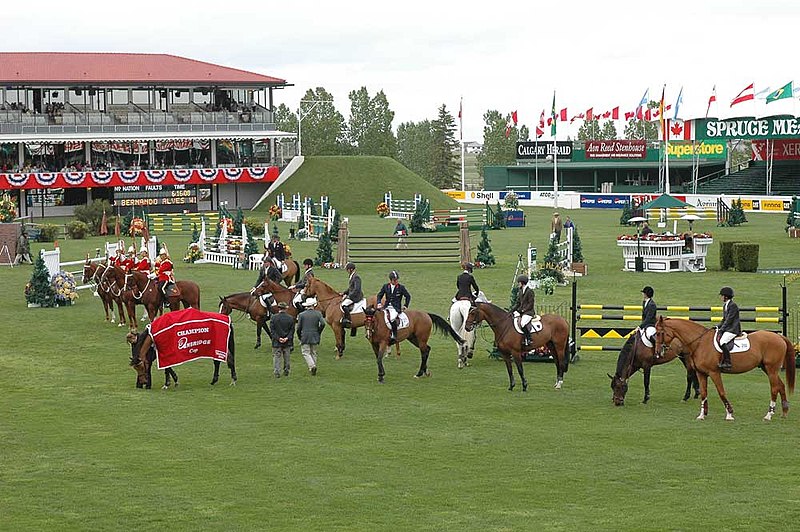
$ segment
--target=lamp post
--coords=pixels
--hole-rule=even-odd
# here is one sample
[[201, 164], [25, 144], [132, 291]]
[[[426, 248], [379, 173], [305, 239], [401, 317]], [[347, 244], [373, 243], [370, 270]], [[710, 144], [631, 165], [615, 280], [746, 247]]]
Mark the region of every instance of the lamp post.
[[641, 255], [640, 239], [640, 235], [641, 223], [647, 220], [647, 218], [640, 216], [636, 217], [633, 217], [628, 220], [629, 223], [633, 222], [637, 224], [637, 255], [635, 259], [635, 272], [643, 272], [644, 268], [643, 259]]
[[[300, 106], [297, 111], [298, 121], [298, 156], [302, 155], [301, 130], [301, 124], [303, 119], [307, 117], [316, 106], [321, 103], [331, 103], [331, 100], [300, 100]], [[303, 103], [311, 104], [309, 108], [304, 111], [302, 107]]]

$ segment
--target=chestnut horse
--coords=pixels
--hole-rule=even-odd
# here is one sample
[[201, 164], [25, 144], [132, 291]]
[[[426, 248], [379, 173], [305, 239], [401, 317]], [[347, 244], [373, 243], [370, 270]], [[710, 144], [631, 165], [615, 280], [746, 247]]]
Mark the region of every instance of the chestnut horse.
[[[343, 315], [341, 307], [342, 295], [325, 282], [318, 278], [312, 276], [304, 289], [306, 298], [315, 297], [319, 308], [333, 332], [336, 344], [337, 360], [343, 358], [345, 347], [345, 332], [341, 322]], [[365, 322], [365, 313], [351, 313], [351, 336], [355, 336], [358, 328], [363, 326]], [[375, 307], [377, 303], [376, 296], [370, 296], [367, 300], [367, 307]], [[396, 357], [400, 356], [399, 341], [396, 345]]]
[[692, 388], [695, 392], [695, 399], [700, 395], [699, 384], [696, 373], [688, 367], [685, 359], [686, 355], [683, 351], [683, 346], [678, 339], [673, 340], [665, 354], [658, 358], [654, 358], [654, 348], [648, 347], [642, 342], [638, 331], [631, 335], [621, 349], [618, 357], [616, 373], [613, 377], [607, 374], [611, 380], [612, 398], [614, 406], [623, 406], [628, 387], [628, 379], [641, 368], [644, 375], [644, 395], [643, 404], [649, 403], [650, 395], [650, 384], [651, 368], [671, 361], [678, 358], [687, 370], [686, 387], [683, 401], [690, 399]]
[[[147, 330], [140, 333], [129, 333], [126, 338], [132, 347], [132, 352], [130, 364], [137, 372], [136, 388], [151, 389], [152, 381], [151, 368], [156, 356], [152, 338]], [[231, 327], [228, 342], [228, 351], [227, 364], [231, 373], [231, 386], [236, 386], [237, 376], [235, 366], [235, 346], [233, 325]], [[178, 386], [178, 376], [171, 367], [165, 369], [165, 383], [162, 389], [169, 388], [170, 377], [174, 378], [175, 386]], [[214, 368], [211, 385], [217, 384], [219, 378], [220, 360], [213, 360]]]
[[[422, 311], [406, 310], [404, 314], [408, 315], [409, 325], [398, 330], [396, 344], [407, 340], [420, 349], [421, 359], [421, 366], [414, 377], [431, 376], [427, 364], [431, 348], [428, 344], [433, 329], [442, 334], [449, 335], [460, 344], [465, 343], [445, 319], [437, 315]], [[378, 372], [378, 383], [384, 383], [384, 372], [383, 359], [390, 345], [391, 329], [385, 324], [384, 311], [376, 310], [372, 307], [366, 307], [364, 323], [366, 331], [366, 338], [371, 344], [377, 360]]]
[[261, 345], [261, 333], [263, 329], [267, 334], [271, 339], [271, 332], [268, 327], [268, 323], [272, 310], [264, 307], [259, 300], [260, 295], [267, 292], [272, 292], [276, 302], [286, 302], [289, 306], [286, 312], [296, 318], [297, 310], [292, 304], [293, 292], [271, 280], [264, 280], [254, 293], [246, 292], [232, 294], [224, 297], [220, 296], [219, 314], [229, 315], [235, 310], [245, 313], [250, 319], [256, 323], [257, 339], [254, 349], [258, 349]]
[[[701, 405], [697, 420], [704, 420], [708, 412], [707, 389], [707, 379], [711, 378], [726, 409], [726, 420], [734, 420], [733, 408], [726, 395], [718, 365], [721, 355], [713, 345], [714, 330], [692, 321], [666, 318], [660, 315], [656, 323], [656, 349], [665, 352], [669, 344], [677, 337], [684, 346], [684, 350], [688, 353], [687, 360], [688, 366], [696, 371], [700, 379]], [[787, 417], [789, 405], [785, 386], [780, 377], [781, 365], [785, 368], [789, 394], [793, 393], [795, 384], [795, 350], [791, 342], [785, 337], [772, 331], [760, 330], [749, 334], [750, 347], [747, 351], [731, 354], [732, 368], [724, 373], [744, 373], [758, 367], [767, 374], [771, 387], [771, 399], [765, 420], [771, 420], [775, 412], [777, 397], [779, 393], [782, 400], [782, 416]]]
[[115, 324], [114, 303], [117, 304], [119, 316], [119, 327], [124, 326], [126, 321], [121, 294], [121, 287], [112, 286], [112, 281], [100, 281], [109, 265], [104, 263], [92, 263], [88, 257], [83, 268], [83, 276], [82, 280], [83, 284], [89, 284], [94, 286], [95, 291], [99, 296], [103, 305], [105, 314], [105, 320]]
[[[514, 327], [512, 314], [501, 308], [491, 303], [476, 303], [470, 309], [465, 326], [467, 331], [471, 331], [482, 321], [486, 321], [494, 332], [496, 345], [506, 365], [509, 378], [509, 390], [514, 390], [515, 382], [512, 365], [512, 358], [515, 362], [523, 387], [523, 391], [527, 391], [527, 381], [524, 375], [523, 358], [527, 352], [522, 350], [522, 342], [523, 336], [516, 331]], [[563, 317], [553, 314], [545, 314], [540, 317], [544, 329], [531, 335], [533, 344], [528, 351], [544, 346], [547, 346], [554, 360], [557, 370], [557, 379], [554, 387], [559, 390], [562, 386], [564, 375], [568, 370], [569, 364], [568, 346], [569, 342], [569, 325]]]
[[[276, 282], [284, 282], [288, 286], [296, 283], [300, 280], [301, 270], [299, 263], [295, 260], [287, 258], [284, 262], [287, 268], [286, 272], [281, 272], [271, 261], [271, 260], [267, 258], [270, 262], [267, 268], [265, 278], [270, 279]], [[292, 284], [292, 278], [294, 279]]]
[[[135, 331], [137, 327], [135, 311], [135, 306], [138, 304], [145, 305], [150, 321], [154, 320], [162, 305], [162, 295], [159, 290], [156, 280], [151, 278], [147, 273], [140, 271], [132, 271], [125, 274], [125, 286], [133, 298], [126, 298], [130, 328]], [[200, 310], [200, 290], [198, 285], [192, 281], [180, 280], [175, 283], [179, 291], [178, 295], [172, 295], [168, 298], [170, 311], [179, 310], [182, 304], [184, 309], [192, 307]]]

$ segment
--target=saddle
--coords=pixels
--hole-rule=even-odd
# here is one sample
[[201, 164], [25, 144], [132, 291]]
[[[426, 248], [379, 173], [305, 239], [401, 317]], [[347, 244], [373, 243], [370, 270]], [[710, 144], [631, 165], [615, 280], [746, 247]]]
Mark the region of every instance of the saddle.
[[[398, 330], [406, 328], [410, 325], [410, 320], [405, 312], [401, 312], [398, 316], [397, 321], [397, 326]], [[388, 312], [383, 312], [385, 322], [387, 327], [391, 329], [391, 324], [389, 320], [389, 316]]]
[[163, 290], [166, 297], [171, 298], [175, 297], [177, 298], [181, 296], [181, 292], [176, 283], [172, 281], [168, 281], [165, 285]]
[[362, 300], [354, 303], [350, 312], [351, 315], [355, 314], [362, 313], [364, 312], [366, 307], [367, 307], [367, 302], [366, 298], [363, 298]]
[[[727, 344], [728, 349], [731, 354], [746, 351], [750, 349], [750, 341], [746, 332], [734, 338], [729, 344]], [[717, 330], [714, 335], [713, 342], [715, 348], [719, 353], [723, 352], [719, 343], [719, 337], [722, 333]]]
[[[534, 333], [540, 332], [543, 328], [540, 315], [535, 315], [532, 319], [528, 326], [533, 334]], [[512, 319], [514, 326], [515, 330], [520, 334], [524, 334], [520, 321], [521, 321], [521, 316], [514, 316]]]

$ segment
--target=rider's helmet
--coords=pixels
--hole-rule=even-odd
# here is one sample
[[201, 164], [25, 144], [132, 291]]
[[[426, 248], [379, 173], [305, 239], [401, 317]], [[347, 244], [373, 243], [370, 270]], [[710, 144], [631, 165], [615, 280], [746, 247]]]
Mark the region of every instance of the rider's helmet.
[[395, 270], [393, 270], [389, 272], [388, 277], [391, 280], [398, 280], [400, 276], [399, 277], [399, 273]]
[[523, 284], [527, 285], [529, 281], [529, 280], [528, 276], [523, 274], [524, 275], [519, 275], [517, 278], [517, 282]]
[[346, 270], [349, 271], [353, 271], [356, 269], [356, 265], [352, 262], [348, 262], [345, 267]]
[[474, 264], [470, 262], [465, 262], [464, 264], [464, 268], [467, 272], [472, 273], [474, 268]]
[[304, 259], [303, 264], [305, 266], [309, 266], [309, 267], [313, 266], [313, 260], [309, 258], [305, 258], [307, 259]]
[[645, 286], [642, 290], [641, 292], [649, 298], [652, 298], [654, 294], [654, 289], [650, 286]]
[[164, 257], [168, 257], [169, 255], [166, 247], [161, 247], [159, 254], [160, 256]]
[[720, 295], [727, 297], [728, 299], [732, 299], [734, 296], [734, 292], [732, 288], [727, 286], [720, 288], [719, 296]]
[[141, 246], [140, 250], [140, 254], [148, 254], [148, 250], [146, 246]]
[[135, 248], [132, 244], [128, 249], [128, 254], [135, 254]]

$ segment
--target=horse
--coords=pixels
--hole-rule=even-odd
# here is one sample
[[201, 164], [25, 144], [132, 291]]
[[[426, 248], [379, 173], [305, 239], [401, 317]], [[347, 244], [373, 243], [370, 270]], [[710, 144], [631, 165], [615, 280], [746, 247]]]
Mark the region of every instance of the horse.
[[[460, 343], [464, 342], [443, 317], [423, 311], [405, 310], [410, 325], [397, 331], [397, 338], [395, 343], [398, 344], [404, 340], [408, 340], [420, 350], [421, 358], [421, 365], [414, 378], [432, 375], [427, 365], [431, 347], [427, 344], [433, 330], [452, 337], [455, 341]], [[384, 356], [390, 345], [391, 328], [386, 325], [383, 311], [370, 306], [365, 309], [364, 325], [366, 330], [366, 338], [371, 344], [376, 357], [378, 369], [378, 383], [384, 383], [385, 373], [383, 363]]]
[[109, 265], [102, 263], [92, 263], [88, 257], [83, 268], [83, 275], [82, 280], [83, 284], [91, 284], [95, 286], [95, 291], [99, 296], [103, 305], [105, 314], [105, 320], [115, 324], [114, 303], [118, 304], [119, 322], [118, 326], [121, 327], [125, 325], [126, 319], [123, 309], [123, 303], [120, 296], [115, 297], [110, 283], [106, 282], [101, 282], [101, 278]]
[[[460, 369], [469, 366], [468, 359], [473, 358], [476, 339], [475, 331], [466, 331], [465, 324], [472, 303], [469, 299], [454, 301], [450, 308], [449, 317], [449, 321], [451, 325], [461, 338], [466, 341], [462, 344], [457, 344], [458, 353], [457, 358], [457, 364]], [[476, 299], [477, 302], [490, 303], [481, 290]]]
[[[527, 381], [525, 377], [522, 363], [525, 352], [522, 348], [522, 342], [523, 336], [516, 331], [514, 327], [512, 314], [501, 308], [490, 303], [475, 303], [470, 309], [465, 325], [466, 331], [471, 331], [482, 321], [486, 321], [494, 332], [496, 345], [506, 365], [509, 378], [509, 392], [515, 388], [515, 381], [511, 363], [513, 358], [523, 386], [523, 391], [527, 391]], [[568, 371], [569, 359], [568, 347], [569, 341], [569, 325], [563, 317], [553, 314], [545, 314], [541, 316], [542, 330], [531, 335], [533, 344], [529, 351], [546, 345], [554, 359], [557, 370], [557, 378], [554, 388], [562, 389], [564, 374]]]
[[675, 338], [664, 355], [658, 358], [654, 358], [654, 349], [646, 346], [641, 340], [638, 331], [630, 336], [620, 351], [615, 376], [608, 375], [611, 380], [612, 398], [614, 406], [623, 406], [628, 387], [628, 379], [641, 368], [644, 375], [644, 395], [643, 404], [649, 403], [650, 395], [650, 381], [651, 367], [672, 361], [676, 358], [680, 360], [687, 370], [686, 387], [683, 401], [690, 399], [692, 388], [695, 392], [695, 399], [700, 395], [699, 384], [696, 373], [687, 366], [686, 355], [683, 351], [683, 345]]
[[[153, 341], [148, 331], [138, 333], [130, 332], [126, 338], [131, 345], [132, 354], [130, 364], [137, 372], [136, 388], [151, 389], [152, 379], [151, 372], [152, 364], [156, 357]], [[236, 386], [237, 376], [235, 366], [235, 345], [233, 328], [232, 325], [228, 339], [228, 351], [227, 364], [231, 373], [231, 386]], [[162, 389], [168, 389], [170, 384], [170, 376], [174, 379], [175, 386], [178, 386], [178, 376], [172, 368], [165, 368], [165, 383]], [[211, 385], [215, 385], [219, 379], [220, 360], [213, 360], [214, 368]]]
[[[308, 282], [305, 289], [306, 298], [315, 297], [319, 308], [333, 332], [336, 344], [336, 360], [343, 358], [345, 347], [345, 333], [341, 322], [343, 315], [340, 304], [344, 297], [329, 285], [317, 277], [311, 277]], [[358, 328], [365, 324], [365, 313], [351, 313], [350, 319], [351, 323], [351, 336], [355, 336]], [[367, 300], [367, 307], [374, 307], [378, 304], [376, 296], [370, 296]], [[396, 357], [400, 357], [399, 341], [396, 345]]]
[[[162, 305], [162, 298], [156, 281], [145, 272], [135, 270], [125, 274], [125, 288], [130, 291], [131, 298], [126, 300], [130, 320], [129, 323], [132, 330], [136, 330], [137, 326], [135, 312], [136, 303], [145, 305], [150, 321], [154, 320]], [[176, 282], [179, 293], [168, 297], [170, 311], [179, 310], [182, 303], [184, 309], [192, 307], [200, 310], [200, 287], [192, 281], [182, 280]]]
[[256, 323], [257, 339], [254, 349], [258, 349], [261, 345], [261, 333], [263, 329], [271, 339], [271, 332], [267, 324], [273, 310], [264, 307], [259, 300], [259, 296], [269, 291], [266, 286], [278, 287], [273, 293], [276, 302], [286, 302], [289, 306], [286, 312], [296, 318], [297, 310], [290, 302], [294, 294], [286, 288], [272, 281], [264, 280], [254, 292], [233, 293], [227, 296], [220, 296], [219, 314], [230, 315], [234, 310], [241, 311]]
[[[696, 371], [700, 379], [701, 405], [697, 420], [704, 420], [708, 413], [707, 382], [710, 376], [726, 409], [726, 420], [734, 420], [733, 408], [726, 395], [721, 376], [721, 370], [718, 366], [720, 354], [713, 345], [715, 331], [693, 321], [665, 318], [659, 315], [656, 324], [656, 338], [655, 349], [664, 352], [673, 339], [678, 338], [688, 353], [687, 359], [689, 367]], [[795, 380], [795, 350], [788, 338], [773, 331], [760, 330], [749, 334], [750, 348], [746, 351], [731, 354], [732, 368], [724, 372], [737, 374], [747, 372], [759, 366], [767, 375], [771, 386], [771, 400], [764, 420], [771, 420], [775, 412], [777, 395], [780, 394], [782, 401], [782, 417], [787, 417], [789, 406], [785, 385], [780, 377], [780, 368], [784, 367], [790, 394], [794, 392]]]
[[[282, 272], [276, 267], [269, 258], [267, 258], [270, 262], [266, 272], [266, 278], [273, 280], [277, 283], [284, 282], [288, 286], [291, 284], [295, 284], [300, 280], [301, 269], [299, 264], [296, 260], [290, 259], [285, 260], [284, 263], [287, 267], [286, 271]], [[291, 282], [293, 277], [294, 279], [293, 283]]]

